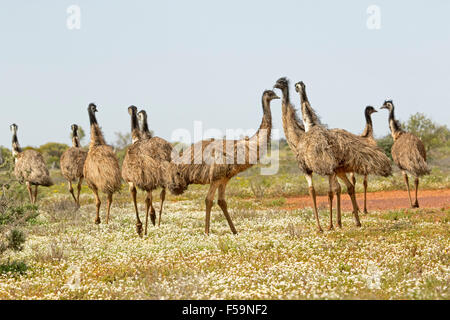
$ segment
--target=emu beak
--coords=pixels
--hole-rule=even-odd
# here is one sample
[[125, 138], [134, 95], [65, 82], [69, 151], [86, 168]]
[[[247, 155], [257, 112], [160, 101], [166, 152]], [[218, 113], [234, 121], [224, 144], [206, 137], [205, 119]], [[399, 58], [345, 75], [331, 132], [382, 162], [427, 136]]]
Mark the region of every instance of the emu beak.
[[375, 108], [373, 111], [373, 113], [378, 112]]
[[383, 105], [383, 106], [379, 108], [381, 109], [387, 109], [387, 107]]
[[280, 99], [280, 97], [276, 95], [275, 96], [273, 99]]

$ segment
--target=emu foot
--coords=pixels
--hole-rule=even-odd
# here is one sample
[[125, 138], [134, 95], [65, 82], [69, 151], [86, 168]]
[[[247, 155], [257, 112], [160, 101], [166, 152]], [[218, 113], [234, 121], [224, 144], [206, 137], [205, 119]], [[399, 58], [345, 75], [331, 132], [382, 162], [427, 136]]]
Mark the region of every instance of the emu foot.
[[141, 238], [143, 237], [142, 233], [143, 229], [142, 227], [142, 223], [136, 223], [136, 230], [138, 234]]
[[417, 201], [413, 204], [412, 208], [419, 208], [419, 205]]
[[153, 225], [154, 226], [156, 226], [156, 214], [150, 214], [150, 218]]
[[316, 230], [317, 234], [322, 234], [323, 233], [323, 229], [320, 227], [319, 226]]
[[329, 231], [333, 231], [334, 230], [334, 226], [331, 224], [330, 224], [327, 230]]
[[342, 229], [342, 223], [341, 222], [337, 222], [336, 226], [340, 229]]
[[95, 224], [100, 224], [101, 222], [101, 221], [100, 217], [96, 217], [94, 221]]
[[368, 214], [368, 211], [365, 207], [363, 211], [364, 214]]

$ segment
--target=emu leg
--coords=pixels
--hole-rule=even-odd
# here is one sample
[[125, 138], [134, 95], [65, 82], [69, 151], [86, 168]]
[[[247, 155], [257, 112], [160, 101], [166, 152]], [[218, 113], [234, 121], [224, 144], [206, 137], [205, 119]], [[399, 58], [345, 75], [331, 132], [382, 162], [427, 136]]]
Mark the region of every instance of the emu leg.
[[69, 181], [68, 184], [69, 188], [69, 192], [70, 192], [75, 202], [76, 204], [77, 202], [77, 200], [75, 196], [74, 191], [72, 184], [72, 181]]
[[213, 205], [213, 203], [215, 192], [218, 186], [218, 182], [211, 182], [209, 190], [207, 196], [205, 200], [206, 209], [205, 222], [205, 231], [206, 235], [209, 235], [210, 227], [210, 221], [211, 209]]
[[108, 194], [107, 203], [107, 209], [106, 220], [106, 224], [110, 223], [109, 222], [109, 218], [111, 205], [113, 200], [113, 196], [112, 193], [110, 193]]
[[356, 179], [355, 174], [353, 171], [350, 175], [350, 180], [351, 178], [352, 183], [356, 189]]
[[83, 178], [84, 177], [80, 177], [78, 182], [77, 191], [77, 197], [76, 201], [79, 207], [80, 207], [80, 194], [82, 186]]
[[226, 185], [228, 183], [228, 179], [227, 181], [219, 186], [218, 193], [218, 204], [219, 206], [222, 210], [226, 218], [230, 228], [233, 234], [237, 234], [237, 231], [233, 223], [230, 215], [228, 212], [227, 207], [227, 203], [225, 199], [225, 195]]
[[347, 187], [348, 193], [351, 199], [353, 208], [353, 214], [355, 222], [356, 227], [361, 227], [361, 225], [358, 214], [359, 210], [356, 200], [355, 193], [355, 189], [353, 185], [350, 181], [347, 176], [344, 172], [341, 172], [337, 175], [343, 180]]
[[363, 183], [364, 189], [364, 211], [363, 209], [364, 214], [367, 214], [368, 213], [367, 208], [367, 185], [368, 187], [367, 174], [366, 176], [365, 174]]
[[34, 202], [35, 204], [37, 200], [38, 186], [38, 185], [35, 185], [34, 196]]
[[411, 208], [414, 208], [412, 201], [412, 199], [410, 193], [409, 181], [407, 173], [404, 171], [402, 171], [402, 172], [404, 179], [407, 189], [410, 203]]
[[311, 199], [312, 197], [314, 213], [317, 225], [317, 231], [319, 232], [323, 232], [323, 231], [320, 225], [319, 216], [317, 206], [316, 197], [316, 193], [313, 185], [312, 174], [308, 174], [304, 177], [306, 177], [309, 187], [309, 192]]
[[147, 195], [145, 200], [146, 208], [145, 228], [145, 235], [147, 235], [148, 225], [148, 218], [150, 210], [152, 206], [152, 193], [151, 191], [147, 191]]
[[96, 217], [94, 221], [96, 224], [100, 224], [101, 223], [100, 214], [99, 215], [100, 211], [101, 203], [100, 198], [98, 194], [98, 190], [97, 189], [93, 189], [93, 192], [96, 199]]
[[330, 223], [329, 230], [333, 230], [332, 217], [332, 208], [333, 194], [336, 193], [337, 203], [337, 223], [336, 225], [340, 228], [342, 227], [341, 218], [341, 203], [340, 199], [341, 189], [340, 185], [336, 178], [336, 175], [334, 175], [329, 177], [329, 194], [330, 216]]
[[137, 192], [136, 188], [134, 184], [130, 183], [129, 186], [129, 188], [132, 200], [134, 205], [136, 216], [136, 230], [139, 236], [142, 237], [142, 223], [140, 219], [138, 209], [136, 197], [137, 196]]
[[30, 202], [32, 204], [34, 204], [33, 196], [31, 186], [32, 185], [28, 182], [26, 182], [27, 189], [29, 194]]
[[419, 208], [418, 199], [418, 193], [419, 179], [417, 176], [415, 179], [415, 202], [413, 206], [415, 208]]
[[334, 195], [333, 191], [330, 190], [328, 193], [328, 198], [329, 208], [330, 216], [329, 225], [328, 229], [329, 231], [334, 229], [333, 224], [332, 213], [333, 199]]
[[337, 227], [342, 228], [342, 224], [341, 217], [342, 217], [341, 210], [341, 187], [336, 178], [335, 180], [336, 186], [334, 192], [335, 190], [337, 201]]
[[166, 189], [164, 187], [161, 191], [160, 196], [161, 203], [160, 207], [158, 223], [158, 227], [160, 226], [162, 213], [163, 209], [163, 205], [165, 200], [166, 193]]

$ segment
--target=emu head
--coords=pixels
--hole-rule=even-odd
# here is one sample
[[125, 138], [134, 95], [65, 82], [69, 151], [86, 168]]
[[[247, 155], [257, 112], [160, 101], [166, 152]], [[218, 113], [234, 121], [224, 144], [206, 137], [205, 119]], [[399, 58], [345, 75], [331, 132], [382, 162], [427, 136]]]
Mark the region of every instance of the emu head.
[[132, 115], [137, 113], [137, 107], [133, 105], [132, 104], [129, 108], [128, 106], [128, 112], [131, 117]]
[[88, 107], [88, 111], [93, 114], [96, 112], [98, 112], [97, 107], [94, 103], [90, 103]]
[[370, 114], [374, 113], [378, 111], [372, 106], [367, 106], [365, 109], [365, 114], [368, 115], [372, 115]]
[[289, 81], [286, 77], [282, 77], [277, 80], [274, 86], [274, 88], [276, 88], [282, 90], [287, 89], [289, 85]]
[[138, 118], [140, 122], [144, 122], [147, 118], [147, 114], [145, 110], [141, 110], [140, 112], [139, 110], [138, 117]]
[[263, 94], [263, 99], [266, 101], [270, 101], [274, 99], [280, 99], [280, 97], [276, 95], [276, 93], [272, 90], [265, 90]]
[[17, 134], [18, 126], [14, 123], [10, 125], [10, 130], [13, 134], [13, 135]]
[[295, 88], [296, 92], [300, 93], [301, 94], [305, 92], [305, 86], [304, 82], [300, 81], [295, 84]]
[[179, 165], [178, 165], [174, 163], [170, 163], [168, 173], [168, 180], [167, 186], [170, 192], [175, 195], [180, 195], [184, 193], [187, 189], [189, 184], [187, 180], [179, 169]]
[[391, 100], [386, 100], [383, 104], [381, 108], [379, 109], [388, 109], [390, 111], [394, 108], [393, 101]]
[[78, 127], [78, 125], [74, 124], [73, 125], [72, 123], [71, 128], [73, 135], [77, 135]]

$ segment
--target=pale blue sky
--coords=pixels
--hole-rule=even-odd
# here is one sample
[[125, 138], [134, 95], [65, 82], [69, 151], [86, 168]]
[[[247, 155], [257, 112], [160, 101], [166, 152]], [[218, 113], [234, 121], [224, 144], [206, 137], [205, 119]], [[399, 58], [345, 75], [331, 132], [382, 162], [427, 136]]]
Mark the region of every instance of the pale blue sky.
[[[418, 1], [198, 1], [158, 1], [46, 0], [34, 1], [16, 0], [2, 3], [0, 13], [0, 102], [2, 113], [0, 119], [0, 145], [10, 146], [9, 125], [14, 122], [19, 125], [20, 144], [37, 146], [50, 141], [69, 143], [70, 124], [76, 123], [88, 129], [87, 104], [96, 102], [99, 110], [98, 118], [108, 141], [112, 144], [115, 131], [128, 132], [129, 119], [126, 109], [131, 104], [148, 109], [150, 126], [157, 135], [169, 139], [173, 130], [179, 128], [192, 129], [194, 120], [202, 120], [205, 128], [257, 128], [261, 118], [260, 97], [264, 89], [269, 89], [280, 76], [287, 76], [294, 82], [302, 80], [306, 83], [311, 103], [330, 127], [340, 127], [359, 134], [364, 126], [363, 108], [369, 104], [379, 107], [386, 98], [393, 98], [400, 120], [406, 120], [411, 113], [423, 112], [442, 124], [450, 124], [450, 0]], [[67, 7], [73, 3], [81, 7], [81, 30], [67, 30]], [[374, 4], [381, 8], [381, 30], [370, 30], [366, 27], [367, 7]], [[376, 135], [381, 136], [388, 132], [386, 111], [373, 115]], [[275, 101], [272, 107], [275, 128], [282, 129], [280, 101]], [[292, 89], [291, 99], [298, 107], [298, 97]]]

